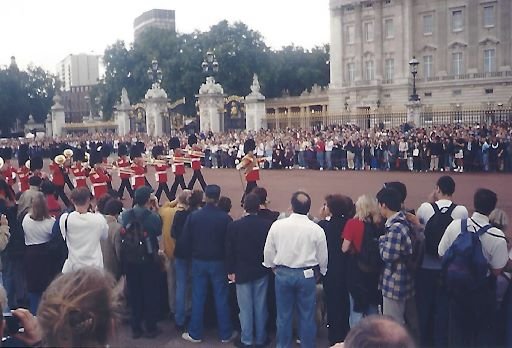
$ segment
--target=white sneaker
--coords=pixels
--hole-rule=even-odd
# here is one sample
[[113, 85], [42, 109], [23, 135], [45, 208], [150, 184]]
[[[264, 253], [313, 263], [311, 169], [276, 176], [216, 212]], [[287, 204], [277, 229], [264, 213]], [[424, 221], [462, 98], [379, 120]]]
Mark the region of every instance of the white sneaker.
[[320, 171], [323, 171], [323, 167], [320, 167]]
[[221, 340], [221, 343], [227, 344], [225, 343], [231, 343], [233, 341], [238, 337], [238, 333], [235, 331], [233, 331], [233, 332], [230, 338], [229, 338], [225, 340]]
[[202, 341], [203, 340], [197, 339], [195, 339], [190, 336], [188, 332], [184, 332], [182, 335], [182, 337], [183, 339], [192, 343], [201, 343]]

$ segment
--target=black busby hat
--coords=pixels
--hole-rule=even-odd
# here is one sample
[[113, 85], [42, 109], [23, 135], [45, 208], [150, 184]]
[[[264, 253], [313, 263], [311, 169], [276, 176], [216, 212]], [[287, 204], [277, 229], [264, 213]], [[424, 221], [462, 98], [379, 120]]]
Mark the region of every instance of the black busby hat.
[[27, 144], [21, 144], [19, 145], [18, 154], [18, 161], [19, 167], [21, 167], [25, 164], [28, 159], [29, 161], [29, 145]]
[[163, 155], [163, 150], [164, 150], [162, 146], [158, 145], [157, 145], [152, 148], [152, 157], [154, 158], [158, 158], [158, 157]]
[[178, 137], [174, 137], [169, 140], [169, 149], [174, 150], [181, 147], [181, 145], [180, 141]]
[[87, 161], [85, 155], [85, 151], [80, 148], [77, 148], [73, 150], [73, 157], [78, 161], [85, 162]]
[[195, 144], [197, 144], [198, 140], [196, 135], [195, 134], [191, 134], [190, 136], [189, 134], [188, 141], [188, 145], [191, 146]]
[[128, 155], [128, 149], [126, 144], [122, 143], [121, 142], [118, 146], [118, 155], [120, 156], [124, 156]]
[[95, 164], [102, 163], [102, 159], [101, 152], [96, 150], [92, 151], [91, 150], [90, 155], [89, 162], [91, 166], [94, 166]]
[[30, 170], [33, 171], [38, 170], [42, 170], [43, 166], [43, 158], [39, 156], [34, 156], [30, 158]]
[[142, 157], [142, 152], [140, 147], [137, 142], [137, 144], [131, 146], [130, 153], [130, 157], [132, 160], [139, 157]]
[[1, 155], [1, 157], [5, 160], [10, 160], [12, 159], [13, 151], [11, 147], [4, 147], [6, 148], [2, 148]]
[[244, 143], [244, 153], [246, 154], [250, 152], [250, 151], [254, 151], [256, 148], [256, 144], [254, 140], [255, 139], [249, 138], [251, 139], [247, 139]]
[[100, 150], [102, 158], [106, 158], [110, 156], [111, 152], [111, 150], [110, 145], [106, 144], [104, 144], [101, 148], [101, 150]]

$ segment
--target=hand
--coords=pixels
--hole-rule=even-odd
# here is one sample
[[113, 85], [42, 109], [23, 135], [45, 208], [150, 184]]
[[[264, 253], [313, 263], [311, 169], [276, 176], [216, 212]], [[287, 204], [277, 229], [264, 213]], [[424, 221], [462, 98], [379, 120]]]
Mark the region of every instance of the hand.
[[235, 283], [236, 281], [236, 277], [234, 273], [232, 274], [228, 274], [228, 278], [230, 282]]
[[2, 214], [0, 218], [0, 225], [8, 225], [8, 221], [6, 215], [4, 214]]
[[14, 337], [20, 340], [29, 346], [33, 346], [42, 341], [43, 337], [41, 328], [36, 317], [31, 314], [28, 310], [20, 308], [12, 311], [12, 314], [17, 317], [20, 321], [21, 325], [24, 329], [24, 332], [22, 333], [15, 334]]
[[411, 213], [407, 212], [406, 215], [407, 220], [412, 224], [415, 226], [417, 226], [421, 225], [421, 224], [418, 217], [415, 215]]
[[324, 204], [320, 210], [319, 215], [321, 220], [323, 220], [327, 218], [330, 214], [329, 209], [328, 209], [326, 204]]

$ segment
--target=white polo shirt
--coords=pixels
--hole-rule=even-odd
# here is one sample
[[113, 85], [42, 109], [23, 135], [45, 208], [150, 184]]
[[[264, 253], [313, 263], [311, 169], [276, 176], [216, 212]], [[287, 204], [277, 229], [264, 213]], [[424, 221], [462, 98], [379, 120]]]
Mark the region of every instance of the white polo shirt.
[[[488, 233], [483, 234], [480, 238], [483, 254], [487, 260], [491, 269], [502, 269], [507, 264], [509, 257], [506, 240], [503, 232], [495, 227], [488, 229]], [[442, 257], [453, 243], [461, 231], [461, 220], [454, 220], [447, 228], [440, 242], [438, 249], [439, 255]], [[482, 227], [489, 224], [489, 218], [486, 216], [476, 212], [467, 220], [468, 228], [468, 232], [476, 232], [480, 228], [475, 223], [475, 222]], [[494, 236], [490, 234], [498, 235]], [[502, 238], [497, 236], [502, 236]]]
[[[421, 224], [425, 226], [430, 219], [435, 213], [433, 208], [430, 203], [425, 202], [418, 208], [417, 212], [417, 216]], [[421, 268], [425, 269], [440, 270], [441, 268], [441, 259], [425, 253]], [[467, 208], [461, 205], [457, 205], [452, 212], [451, 217], [455, 220], [459, 219], [459, 220], [468, 218], [468, 213]], [[443, 199], [435, 202], [441, 211], [441, 209], [449, 207], [452, 203], [452, 201]]]

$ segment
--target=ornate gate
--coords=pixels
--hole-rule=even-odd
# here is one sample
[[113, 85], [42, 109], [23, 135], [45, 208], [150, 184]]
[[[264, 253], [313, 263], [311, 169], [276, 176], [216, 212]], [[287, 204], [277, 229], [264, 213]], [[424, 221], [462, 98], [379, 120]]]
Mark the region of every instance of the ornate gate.
[[244, 98], [239, 96], [231, 96], [226, 98], [224, 108], [224, 130], [239, 129], [245, 129], [246, 125], [246, 111], [245, 109]]

